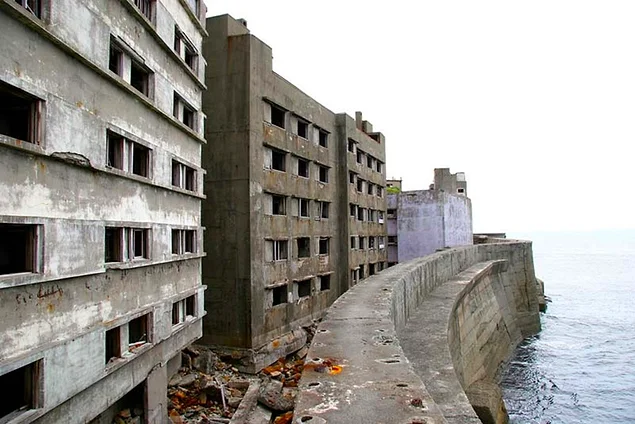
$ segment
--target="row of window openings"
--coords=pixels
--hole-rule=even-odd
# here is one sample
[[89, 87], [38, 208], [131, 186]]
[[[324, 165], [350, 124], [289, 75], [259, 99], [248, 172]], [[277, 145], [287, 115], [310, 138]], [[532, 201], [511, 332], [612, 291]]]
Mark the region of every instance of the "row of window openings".
[[[297, 135], [305, 139], [310, 139], [310, 133], [311, 129], [317, 133], [317, 141], [320, 146], [327, 148], [328, 146], [328, 141], [329, 133], [322, 129], [314, 125], [313, 126], [308, 122], [295, 115], [295, 126], [291, 130]], [[271, 110], [267, 122], [268, 122], [280, 128], [286, 129], [287, 125], [286, 126], [287, 110], [268, 102], [265, 102]]]
[[[109, 263], [114, 262], [122, 262], [150, 258], [150, 229], [110, 227], [106, 227], [105, 232], [105, 262]], [[196, 230], [173, 229], [171, 233], [172, 254], [181, 255], [197, 252]]]
[[350, 203], [350, 217], [355, 218], [359, 221], [376, 222], [382, 224], [384, 223], [384, 215], [383, 211], [376, 210], [368, 208], [363, 208], [355, 204]]
[[[153, 73], [145, 64], [128, 54], [124, 48], [111, 37], [109, 59], [109, 69], [127, 82], [139, 92], [149, 98], [153, 98]], [[196, 110], [191, 106], [175, 91], [173, 95], [173, 116], [191, 129], [196, 129]], [[174, 44], [181, 46], [184, 52], [188, 51], [188, 44], [181, 39], [177, 39]], [[187, 57], [191, 57], [192, 53], [183, 53]], [[181, 33], [177, 30], [175, 30], [177, 34]]]
[[[41, 106], [42, 102], [27, 94], [4, 83], [0, 83], [0, 134], [39, 145], [40, 135]], [[152, 150], [147, 147], [108, 130], [107, 135], [107, 155], [106, 162], [107, 166], [147, 178], [151, 176]], [[196, 170], [173, 159], [172, 166], [172, 185], [191, 191], [196, 191]]]
[[375, 263], [368, 263], [368, 275], [364, 272], [366, 271], [364, 263], [359, 265], [358, 269], [351, 270], [351, 281], [354, 283], [359, 281], [369, 276], [375, 275], [377, 273], [388, 267], [385, 262], [379, 262]]
[[383, 167], [383, 163], [369, 154], [364, 152], [356, 146], [358, 144], [354, 140], [349, 138], [348, 141], [348, 151], [352, 153], [356, 153], [356, 159], [357, 163], [361, 164], [365, 163], [367, 167], [377, 171], [377, 172], [382, 173]]
[[[265, 253], [265, 260], [269, 262], [274, 261], [284, 261], [289, 259], [289, 240], [266, 240], [265, 245], [266, 248]], [[311, 257], [311, 237], [300, 237], [295, 239], [296, 248], [295, 250], [296, 258], [307, 258]], [[330, 238], [326, 237], [319, 237], [317, 241], [317, 255], [329, 255], [330, 249]]]
[[[266, 210], [266, 214], [287, 216], [287, 197], [281, 195], [269, 194], [270, 202]], [[311, 200], [303, 198], [292, 198], [292, 216], [303, 217], [310, 218], [310, 208]], [[330, 202], [314, 200], [316, 207], [316, 211], [315, 219], [328, 219], [330, 212]]]
[[[313, 287], [313, 278], [293, 282], [293, 292], [288, 292], [289, 287], [285, 285], [280, 286], [270, 289], [272, 298], [272, 306], [274, 306], [287, 303], [293, 300], [294, 291], [298, 299], [309, 297], [312, 295]], [[323, 292], [331, 289], [331, 275], [324, 275], [316, 277], [318, 279], [316, 291]]]
[[[146, 178], [151, 178], [152, 149], [117, 134], [111, 131], [107, 131], [107, 166], [114, 168]], [[196, 191], [196, 170], [176, 160], [172, 160], [172, 185], [190, 191]]]
[[[12, 388], [3, 394], [3, 400], [0, 404], [0, 421], [10, 420], [22, 413], [42, 406], [40, 395], [43, 360], [39, 360], [0, 376], [0, 386]], [[151, 314], [147, 313], [120, 326], [107, 330], [105, 334], [105, 365], [110, 364], [151, 342], [150, 333], [151, 323], [150, 325]], [[176, 326], [196, 316], [196, 296], [193, 295], [172, 304], [172, 325]]]
[[[382, 236], [350, 236], [351, 249], [358, 249], [362, 250], [367, 248], [370, 249], [377, 249], [375, 248], [383, 249], [385, 248], [384, 237]], [[366, 246], [366, 241], [368, 241], [368, 246]]]
[[350, 184], [356, 184], [357, 191], [363, 194], [364, 190], [364, 186], [366, 186], [366, 190], [367, 194], [371, 195], [375, 195], [379, 197], [383, 197], [384, 189], [383, 187], [364, 180], [359, 177], [355, 172], [349, 171], [349, 180]]
[[[287, 153], [285, 152], [273, 149], [265, 149], [265, 169], [272, 169], [277, 171], [286, 172], [287, 170]], [[299, 157], [294, 156], [293, 160], [295, 163], [294, 171], [295, 175], [305, 178], [310, 178], [310, 161]], [[318, 169], [317, 180], [323, 183], [329, 183], [329, 167], [323, 165], [317, 164]]]

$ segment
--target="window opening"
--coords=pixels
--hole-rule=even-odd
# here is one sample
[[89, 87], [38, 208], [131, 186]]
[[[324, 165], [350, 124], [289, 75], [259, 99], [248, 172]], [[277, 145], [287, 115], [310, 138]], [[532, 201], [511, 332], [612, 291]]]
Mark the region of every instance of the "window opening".
[[325, 291], [330, 289], [330, 275], [324, 275], [319, 277], [320, 285], [320, 291]]
[[149, 339], [148, 334], [148, 326], [149, 314], [147, 314], [132, 320], [128, 324], [128, 347], [130, 351], [137, 347], [146, 343], [148, 343]]
[[150, 72], [135, 61], [132, 61], [131, 68], [130, 83], [136, 90], [145, 95], [149, 97], [149, 86]]
[[121, 357], [121, 334], [120, 327], [116, 327], [106, 331], [106, 336], [105, 363], [108, 364], [112, 360]]
[[274, 150], [272, 150], [272, 169], [280, 171], [285, 171], [286, 167], [285, 166], [285, 161], [286, 153], [280, 151]]
[[349, 171], [349, 180], [350, 184], [355, 184], [355, 173]]
[[23, 141], [36, 144], [39, 143], [41, 114], [41, 106], [42, 102], [22, 91], [0, 81], [0, 134], [8, 136]]
[[319, 145], [326, 148], [328, 147], [328, 133], [322, 130], [319, 130]]
[[122, 228], [105, 227], [105, 262], [119, 262], [123, 260], [122, 249]]
[[272, 201], [272, 214], [275, 215], [286, 215], [285, 201], [285, 197], [277, 195], [271, 195]]
[[298, 296], [301, 298], [310, 296], [311, 294], [311, 278], [306, 280], [296, 282], [297, 286]]
[[328, 167], [320, 165], [319, 166], [319, 181], [323, 183], [328, 183]]
[[152, 8], [154, 1], [155, 0], [134, 0], [135, 4], [137, 7], [141, 12], [148, 20], [152, 21]]
[[319, 240], [319, 254], [322, 255], [328, 255], [329, 253], [329, 238], [321, 237]]
[[310, 257], [310, 238], [308, 237], [297, 238], [298, 256], [298, 258], [303, 258]]
[[172, 185], [187, 190], [191, 191], [195, 191], [196, 187], [196, 170], [173, 159], [172, 164]]
[[357, 191], [361, 193], [362, 191], [363, 193], [364, 182], [365, 181], [359, 178], [357, 180]]
[[280, 304], [287, 303], [287, 287], [288, 286], [284, 285], [282, 286], [276, 287], [272, 289], [273, 301], [273, 306], [279, 305]]
[[297, 121], [297, 135], [303, 138], [307, 139], [308, 137], [309, 124], [299, 119]]
[[324, 219], [328, 219], [329, 217], [329, 202], [320, 201], [318, 204], [319, 204], [319, 216]]
[[271, 105], [271, 123], [276, 126], [281, 128], [285, 128], [285, 117], [286, 111], [272, 104]]
[[36, 225], [12, 224], [0, 224], [0, 275], [3, 275], [28, 272], [36, 272], [36, 267], [37, 245], [36, 238], [37, 236]]
[[42, 3], [41, 0], [17, 0], [15, 1], [34, 15], [39, 18], [41, 18], [42, 7]]
[[309, 217], [309, 200], [300, 198], [299, 200], [298, 198], [299, 206], [299, 216], [302, 217]]
[[3, 390], [2, 401], [0, 404], [0, 419], [4, 422], [3, 418], [15, 413], [37, 408], [38, 399], [38, 395], [40, 388], [40, 375], [41, 361], [37, 361], [0, 376], [0, 385], [6, 389]]
[[297, 172], [300, 177], [308, 178], [309, 176], [309, 161], [306, 160], [301, 158], [298, 158], [298, 170]]

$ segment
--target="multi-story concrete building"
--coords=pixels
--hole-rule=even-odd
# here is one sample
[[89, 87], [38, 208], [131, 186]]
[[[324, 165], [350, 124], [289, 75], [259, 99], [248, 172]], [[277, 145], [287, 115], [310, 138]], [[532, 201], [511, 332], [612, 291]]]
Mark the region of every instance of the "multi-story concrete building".
[[202, 1], [166, 0], [53, 1], [0, 0], [0, 314], [0, 384], [3, 388], [0, 415], [1, 423], [110, 423], [117, 410], [131, 406], [145, 423], [162, 423], [167, 417], [167, 377], [180, 363], [180, 349], [201, 336], [204, 310], [201, 280], [202, 232], [200, 217], [204, 172], [200, 163], [204, 129], [201, 108], [205, 63], [201, 55], [205, 10]]
[[233, 356], [242, 351], [241, 369], [253, 372], [304, 344], [303, 331], [294, 331], [318, 316], [350, 285], [382, 268], [386, 261], [384, 235], [385, 193], [384, 138], [357, 114], [355, 119], [345, 114], [335, 114], [272, 71], [272, 49], [250, 33], [245, 22], [225, 15], [207, 19], [208, 38], [204, 44], [204, 55], [209, 61], [206, 78], [208, 89], [204, 97], [204, 111], [208, 117], [203, 165], [207, 172], [203, 218], [208, 257], [203, 262], [203, 279], [209, 289], [206, 295], [206, 308], [210, 313], [205, 320], [203, 344], [232, 348]]
[[387, 195], [387, 223], [388, 261], [390, 265], [431, 254], [442, 248], [473, 244], [472, 214], [471, 201], [467, 196], [467, 185], [464, 173], [451, 174], [449, 169], [445, 168], [434, 169], [434, 182], [429, 190], [404, 191]]

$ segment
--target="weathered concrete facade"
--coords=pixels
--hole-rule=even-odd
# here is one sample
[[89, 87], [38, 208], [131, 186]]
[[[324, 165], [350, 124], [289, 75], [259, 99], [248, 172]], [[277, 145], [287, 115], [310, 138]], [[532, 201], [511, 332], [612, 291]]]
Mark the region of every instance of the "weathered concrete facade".
[[201, 107], [206, 61], [200, 56], [206, 11], [202, 1], [160, 0], [154, 1], [110, 0], [17, 1], [0, 0], [0, 8], [0, 188], [0, 382], [14, 393], [2, 402], [1, 422], [76, 423], [109, 422], [120, 407], [141, 405], [143, 422], [162, 423], [167, 417], [166, 389], [169, 360], [179, 361], [180, 349], [201, 336], [204, 311], [201, 266], [203, 233], [200, 216], [204, 174], [201, 164], [204, 116]]
[[[449, 169], [435, 169], [435, 181], [430, 190], [407, 191], [387, 195], [388, 243], [388, 261], [390, 265], [434, 253], [437, 249], [465, 245], [473, 244], [471, 200], [466, 196], [467, 186], [464, 173], [450, 174]], [[447, 190], [436, 188], [444, 186]]]
[[[225, 15], [207, 19], [208, 38], [204, 44], [204, 54], [209, 63], [206, 78], [208, 89], [203, 102], [207, 120], [203, 165], [207, 172], [203, 217], [208, 255], [203, 262], [203, 280], [210, 289], [206, 296], [206, 309], [211, 312], [205, 320], [203, 343], [243, 353], [241, 367], [249, 371], [257, 370], [304, 343], [293, 331], [317, 317], [343, 292], [360, 279], [383, 268], [386, 258], [383, 239], [385, 235], [385, 149], [383, 135], [372, 131], [371, 125], [358, 115], [355, 119], [345, 114], [335, 114], [272, 71], [272, 49], [250, 33], [244, 22]], [[364, 239], [365, 249], [350, 249], [350, 236]], [[373, 238], [372, 248], [368, 247], [368, 238]]]

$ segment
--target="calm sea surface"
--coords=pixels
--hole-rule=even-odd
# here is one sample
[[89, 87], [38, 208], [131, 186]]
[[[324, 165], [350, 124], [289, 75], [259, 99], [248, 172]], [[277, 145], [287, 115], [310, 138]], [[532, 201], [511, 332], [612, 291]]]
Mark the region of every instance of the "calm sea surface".
[[542, 318], [542, 330], [539, 335], [526, 341], [518, 348], [502, 381], [504, 396], [512, 424], [535, 423], [596, 423], [600, 424], [635, 423], [635, 230], [609, 232], [508, 234], [509, 237], [533, 240], [534, 259], [537, 277], [545, 281], [546, 293], [552, 300]]

